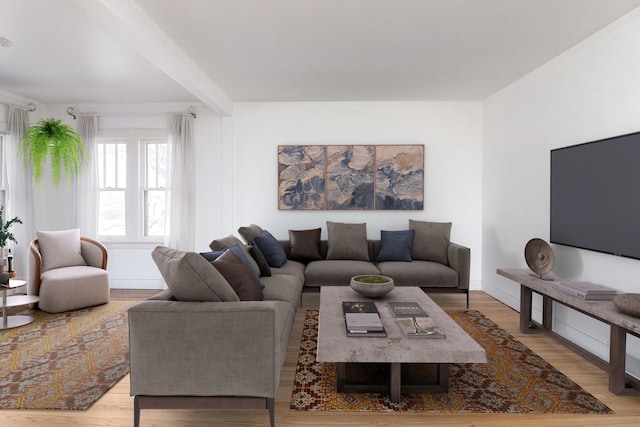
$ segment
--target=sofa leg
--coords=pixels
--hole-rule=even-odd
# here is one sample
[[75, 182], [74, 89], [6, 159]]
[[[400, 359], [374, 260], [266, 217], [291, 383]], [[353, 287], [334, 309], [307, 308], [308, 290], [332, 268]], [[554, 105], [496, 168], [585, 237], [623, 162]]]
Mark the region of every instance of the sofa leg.
[[270, 421], [270, 425], [271, 427], [275, 427], [275, 399], [273, 398], [266, 398], [267, 408], [269, 411]]
[[468, 288], [466, 291], [466, 305], [467, 309], [469, 309], [470, 303], [470, 293]]
[[139, 427], [140, 419], [140, 411], [139, 396], [135, 396], [134, 399], [134, 427]]

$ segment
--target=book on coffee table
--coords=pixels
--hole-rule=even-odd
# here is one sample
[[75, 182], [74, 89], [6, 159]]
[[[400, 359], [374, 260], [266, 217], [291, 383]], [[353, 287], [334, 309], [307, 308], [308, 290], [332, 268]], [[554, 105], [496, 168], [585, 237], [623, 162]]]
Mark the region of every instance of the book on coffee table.
[[417, 338], [438, 339], [446, 338], [446, 335], [442, 334], [439, 328], [435, 323], [431, 317], [410, 317], [406, 318], [400, 318], [395, 321], [399, 326], [404, 336], [408, 338]]
[[386, 331], [382, 323], [376, 307], [373, 302], [343, 302], [342, 304], [345, 322], [348, 337], [387, 337]]
[[413, 317], [429, 317], [427, 313], [422, 309], [418, 303], [414, 302], [400, 302], [392, 301], [387, 304], [389, 309], [394, 317], [398, 318]]

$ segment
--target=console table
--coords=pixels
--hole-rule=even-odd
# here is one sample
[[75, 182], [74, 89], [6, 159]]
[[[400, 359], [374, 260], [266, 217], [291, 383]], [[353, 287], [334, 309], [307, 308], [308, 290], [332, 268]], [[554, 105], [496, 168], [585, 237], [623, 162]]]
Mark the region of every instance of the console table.
[[[636, 394], [640, 384], [637, 380], [626, 374], [625, 368], [626, 346], [626, 332], [640, 338], [640, 318], [633, 317], [619, 312], [610, 300], [587, 300], [559, 291], [552, 286], [552, 281], [544, 280], [536, 276], [528, 269], [497, 269], [497, 273], [520, 284], [520, 331], [527, 334], [534, 329], [540, 329], [582, 354], [609, 373], [609, 390], [615, 394]], [[552, 329], [553, 303], [555, 301], [605, 323], [610, 326], [610, 355], [608, 363], [567, 340], [556, 333]], [[532, 320], [532, 292], [542, 295], [543, 299], [542, 318], [541, 324]], [[562, 280], [551, 275], [551, 280]]]

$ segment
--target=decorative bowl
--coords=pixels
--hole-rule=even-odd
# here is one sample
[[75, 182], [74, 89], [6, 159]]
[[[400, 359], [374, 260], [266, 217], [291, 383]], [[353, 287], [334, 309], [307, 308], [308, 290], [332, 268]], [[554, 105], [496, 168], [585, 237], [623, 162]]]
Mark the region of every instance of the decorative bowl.
[[350, 286], [357, 292], [364, 296], [371, 298], [376, 298], [384, 295], [390, 292], [394, 287], [394, 282], [392, 278], [386, 276], [376, 275], [359, 275], [351, 278]]

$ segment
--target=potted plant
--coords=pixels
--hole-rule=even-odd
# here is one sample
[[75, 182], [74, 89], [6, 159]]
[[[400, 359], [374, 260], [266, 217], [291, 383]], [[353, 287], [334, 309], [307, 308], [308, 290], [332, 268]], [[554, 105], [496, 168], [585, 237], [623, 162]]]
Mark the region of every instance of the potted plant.
[[36, 183], [41, 184], [42, 166], [48, 158], [51, 162], [54, 188], [58, 186], [63, 166], [69, 183], [81, 171], [83, 159], [88, 157], [88, 153], [81, 138], [73, 128], [64, 124], [59, 120], [50, 118], [41, 120], [27, 128], [19, 149], [25, 166], [30, 164], [33, 169], [32, 173]]
[[[0, 206], [0, 273], [4, 272], [5, 266], [4, 249], [9, 241], [12, 241], [17, 244], [17, 240], [13, 234], [10, 230], [11, 226], [16, 223], [22, 224], [22, 222], [17, 216], [5, 222], [4, 217], [4, 206]], [[12, 268], [11, 263], [9, 263], [8, 269], [11, 270]]]

